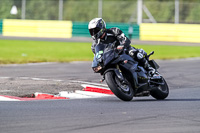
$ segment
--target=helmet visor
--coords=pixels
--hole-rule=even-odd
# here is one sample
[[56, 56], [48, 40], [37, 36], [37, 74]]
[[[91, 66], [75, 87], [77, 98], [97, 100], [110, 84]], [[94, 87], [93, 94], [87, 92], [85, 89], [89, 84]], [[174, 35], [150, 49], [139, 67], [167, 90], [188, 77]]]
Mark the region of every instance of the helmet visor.
[[99, 28], [92, 28], [94, 29], [89, 29], [90, 35], [93, 36], [97, 34], [101, 29]]

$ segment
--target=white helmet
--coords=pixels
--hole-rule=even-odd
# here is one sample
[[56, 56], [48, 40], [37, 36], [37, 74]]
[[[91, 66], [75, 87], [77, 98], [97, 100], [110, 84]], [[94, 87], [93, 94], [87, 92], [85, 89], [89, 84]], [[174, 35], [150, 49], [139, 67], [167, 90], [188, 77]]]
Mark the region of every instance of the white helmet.
[[102, 36], [106, 29], [106, 25], [105, 21], [101, 18], [96, 18], [92, 19], [89, 23], [88, 27], [90, 34], [92, 37], [92, 38], [97, 40], [98, 39]]

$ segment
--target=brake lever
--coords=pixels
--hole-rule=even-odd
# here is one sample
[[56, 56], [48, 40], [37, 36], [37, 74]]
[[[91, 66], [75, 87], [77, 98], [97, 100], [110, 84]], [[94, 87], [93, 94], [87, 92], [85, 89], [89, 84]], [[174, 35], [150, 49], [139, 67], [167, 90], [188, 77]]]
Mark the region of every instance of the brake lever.
[[154, 51], [153, 51], [147, 56], [149, 57], [154, 54]]
[[149, 61], [149, 57], [154, 54], [154, 51], [152, 51], [149, 55], [145, 55]]

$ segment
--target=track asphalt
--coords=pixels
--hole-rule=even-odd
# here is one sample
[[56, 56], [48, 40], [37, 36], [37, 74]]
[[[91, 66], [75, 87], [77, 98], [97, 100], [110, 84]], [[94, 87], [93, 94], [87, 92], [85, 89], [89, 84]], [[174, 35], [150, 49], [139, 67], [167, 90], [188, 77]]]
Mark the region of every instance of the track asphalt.
[[[48, 93], [53, 94], [57, 94], [61, 91], [71, 91], [80, 90], [84, 88], [80, 85], [84, 82], [99, 83], [101, 76], [92, 72], [91, 66], [91, 62], [72, 62], [70, 63], [46, 63], [14, 65], [1, 65], [0, 67], [1, 71], [0, 80], [1, 85], [0, 90], [0, 95], [23, 96], [30, 95], [36, 92]], [[170, 60], [159, 60], [156, 62], [161, 66], [159, 71], [165, 78], [170, 88], [176, 89], [192, 87], [199, 87], [200, 74], [198, 71], [200, 63], [200, 59], [196, 58], [194, 59]], [[105, 85], [105, 81], [103, 84]]]
[[[191, 132], [196, 133], [200, 132], [200, 107], [200, 82], [200, 72], [199, 74], [200, 59], [196, 58], [197, 59], [177, 60], [157, 60], [158, 64], [161, 66], [160, 73], [165, 77], [170, 89], [170, 95], [166, 100], [162, 101], [155, 100], [151, 97], [134, 98], [131, 102], [124, 102], [115, 97], [115, 96], [91, 99], [79, 99], [34, 101], [8, 102], [0, 102], [0, 132], [5, 133], [12, 133], [14, 132], [27, 133], [25, 132], [34, 133], [38, 132], [45, 133], [65, 132], [70, 133], [95, 133], [93, 132], [106, 133], [136, 132], [143, 133], [186, 133]], [[82, 89], [80, 81], [98, 83], [101, 76], [92, 72], [91, 67], [91, 62], [72, 62], [70, 63], [44, 63], [34, 64], [12, 65], [1, 65], [0, 88], [1, 94], [10, 95], [24, 95], [33, 93], [37, 91], [53, 93], [57, 93], [63, 91]]]

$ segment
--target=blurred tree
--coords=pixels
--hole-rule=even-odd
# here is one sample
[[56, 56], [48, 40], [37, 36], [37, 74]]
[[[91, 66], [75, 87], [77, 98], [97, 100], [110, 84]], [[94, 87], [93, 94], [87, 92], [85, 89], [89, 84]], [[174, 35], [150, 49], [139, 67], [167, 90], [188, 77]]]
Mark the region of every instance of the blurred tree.
[[83, 1], [77, 0], [79, 1], [75, 0], [67, 0], [65, 1], [64, 2], [64, 20], [81, 21], [86, 21], [86, 22], [93, 18], [98, 16], [98, 2], [97, 0], [91, 1], [93, 0], [87, 0]]
[[45, 20], [57, 20], [58, 18], [58, 0], [27, 0], [26, 3], [26, 19], [30, 19]]
[[135, 12], [136, 12], [136, 7], [137, 9], [136, 4], [137, 4], [135, 0], [135, 2], [131, 1], [121, 1], [117, 2], [111, 1], [105, 1], [103, 4], [103, 18], [108, 22], [123, 22], [128, 23], [130, 20], [131, 15]]
[[[175, 4], [174, 6], [174, 1], [170, 0], [170, 1], [163, 0], [163, 2], [160, 2], [156, 0], [152, 1], [148, 1], [144, 2], [145, 5], [148, 9], [157, 22], [159, 22], [163, 23], [170, 22], [170, 23], [174, 22], [174, 10]], [[143, 14], [145, 15], [142, 17], [148, 19], [147, 15], [144, 13]]]
[[191, 8], [190, 7], [190, 12], [188, 14], [185, 18], [185, 22], [188, 23], [200, 23], [200, 13], [199, 15], [200, 9], [200, 5], [199, 4], [197, 5], [194, 3], [190, 4], [189, 4]]
[[[136, 10], [137, 8], [137, 0], [103, 0], [103, 17], [106, 22], [122, 22], [129, 23], [131, 15], [136, 20], [137, 14]], [[93, 18], [98, 16], [98, 0], [64, 0], [63, 19], [66, 20], [79, 21], [83, 22], [87, 22]], [[47, 20], [58, 20], [58, 8], [59, 0], [26, 0], [26, 19]], [[174, 21], [174, 14], [175, 0], [143, 0], [143, 2], [148, 9], [155, 18], [157, 22], [164, 23], [168, 23], [166, 22], [173, 23]], [[179, 0], [180, 4], [180, 12], [179, 14], [181, 23], [200, 23], [199, 10], [200, 12], [200, 0]], [[0, 0], [0, 19], [21, 19], [21, 5], [22, 0]], [[18, 15], [10, 15], [10, 11], [13, 5], [17, 5]], [[143, 14], [143, 18], [146, 19], [148, 18], [144, 12]]]

